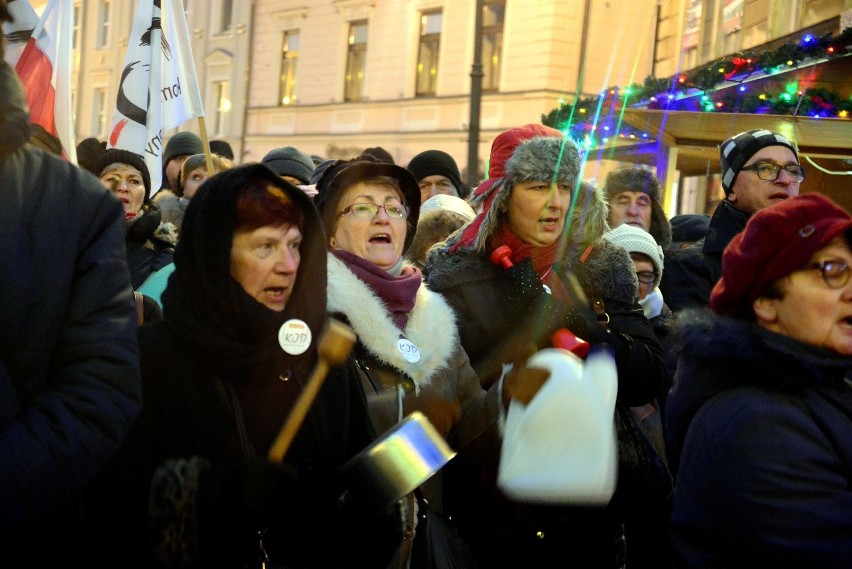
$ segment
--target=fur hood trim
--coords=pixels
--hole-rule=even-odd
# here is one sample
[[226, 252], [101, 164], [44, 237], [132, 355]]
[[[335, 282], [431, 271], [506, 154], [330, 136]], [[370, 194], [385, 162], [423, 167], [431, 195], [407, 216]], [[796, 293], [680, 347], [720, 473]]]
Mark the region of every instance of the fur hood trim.
[[391, 366], [405, 373], [414, 381], [417, 392], [429, 384], [436, 372], [447, 366], [459, 342], [454, 313], [442, 296], [429, 290], [425, 284], [421, 284], [416, 296], [415, 306], [410, 313], [404, 335], [421, 350], [421, 360], [416, 363], [407, 362], [397, 348], [397, 342], [401, 334], [388, 314], [382, 300], [339, 259], [329, 252], [328, 257], [328, 312], [343, 314], [358, 336], [359, 342], [382, 364]]
[[467, 223], [463, 216], [455, 212], [447, 210], [435, 210], [420, 217], [414, 237], [410, 246], [406, 252], [406, 258], [417, 267], [422, 269], [426, 264], [428, 253], [432, 246], [443, 241]]
[[792, 381], [799, 382], [804, 378], [816, 379], [821, 378], [827, 369], [846, 370], [852, 371], [852, 360], [825, 349], [803, 343], [789, 337], [768, 331], [749, 321], [716, 315], [706, 308], [685, 310], [675, 315], [675, 325], [672, 333], [674, 353], [679, 356], [686, 356], [700, 364], [716, 367], [721, 366], [730, 367], [731, 373], [747, 378], [756, 383], [766, 379], [776, 386]]

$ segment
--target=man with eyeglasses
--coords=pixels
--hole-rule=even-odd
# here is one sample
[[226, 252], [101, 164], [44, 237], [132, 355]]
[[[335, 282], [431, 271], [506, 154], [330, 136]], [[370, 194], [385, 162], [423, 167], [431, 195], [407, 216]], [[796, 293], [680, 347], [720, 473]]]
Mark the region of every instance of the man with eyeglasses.
[[712, 289], [722, 274], [721, 260], [723, 251], [733, 237], [742, 231], [751, 216], [771, 205], [798, 195], [806, 171], [799, 163], [796, 146], [785, 136], [768, 130], [754, 129], [737, 134], [723, 142], [719, 149], [722, 174], [721, 183], [727, 197], [719, 203], [711, 219], [707, 237], [665, 259], [667, 264], [661, 287], [667, 303], [673, 311], [692, 306], [706, 306]]

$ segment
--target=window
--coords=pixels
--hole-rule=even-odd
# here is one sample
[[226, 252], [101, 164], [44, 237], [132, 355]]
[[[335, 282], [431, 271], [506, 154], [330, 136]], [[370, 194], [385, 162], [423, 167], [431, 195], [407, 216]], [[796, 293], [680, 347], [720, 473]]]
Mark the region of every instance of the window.
[[230, 31], [232, 25], [233, 11], [233, 0], [220, 0], [219, 23], [217, 29], [219, 33], [224, 33]]
[[230, 85], [229, 81], [219, 81], [214, 83], [214, 91], [216, 94], [216, 107], [214, 121], [216, 135], [226, 134], [226, 131], [228, 114], [231, 108], [230, 93]]
[[279, 105], [289, 105], [295, 102], [295, 90], [296, 70], [298, 59], [299, 41], [300, 35], [298, 30], [290, 30], [284, 32], [282, 45], [281, 64], [279, 95]]
[[94, 105], [94, 111], [92, 129], [96, 138], [103, 139], [107, 139], [108, 121], [107, 93], [105, 88], [95, 88], [93, 97]]
[[101, 0], [98, 5], [98, 21], [96, 41], [96, 49], [104, 49], [109, 46], [110, 34], [111, 5], [111, 0]]
[[685, 50], [682, 68], [687, 70], [696, 68], [698, 65], [698, 49], [695, 45]]
[[740, 48], [741, 40], [741, 31], [744, 8], [744, 0], [727, 0], [719, 7], [721, 12], [721, 29], [722, 37], [721, 46], [721, 51], [718, 56], [737, 52]]
[[420, 40], [416, 76], [415, 94], [419, 96], [426, 95], [434, 95], [436, 91], [436, 84], [442, 23], [442, 13], [438, 12], [422, 13], [420, 23]]
[[366, 21], [351, 22], [348, 38], [348, 46], [344, 93], [344, 101], [358, 101], [362, 99], [363, 95], [363, 88], [367, 43], [367, 35], [368, 27]]
[[72, 48], [75, 52], [80, 50], [80, 30], [81, 10], [81, 6], [79, 3], [75, 3], [73, 9]]
[[503, 32], [505, 12], [505, 0], [485, 0], [483, 7], [482, 22], [482, 61], [483, 71], [482, 90], [495, 90], [499, 88]]

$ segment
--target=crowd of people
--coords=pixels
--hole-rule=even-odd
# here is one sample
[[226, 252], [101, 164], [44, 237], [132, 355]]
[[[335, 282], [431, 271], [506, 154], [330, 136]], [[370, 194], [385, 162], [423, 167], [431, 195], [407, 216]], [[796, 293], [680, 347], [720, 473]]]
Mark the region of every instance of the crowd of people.
[[[463, 546], [465, 566], [550, 568], [849, 567], [852, 549], [852, 215], [821, 193], [800, 190], [806, 178], [794, 141], [769, 130], [749, 130], [719, 142], [722, 198], [713, 214], [666, 217], [658, 178], [642, 166], [619, 166], [600, 183], [584, 179], [582, 152], [564, 133], [538, 123], [510, 128], [494, 138], [484, 180], [469, 188], [451, 154], [428, 148], [402, 165], [377, 145], [346, 159], [326, 159], [287, 145], [273, 149], [257, 162], [239, 160], [224, 141], [206, 142], [188, 130], [172, 135], [163, 149], [162, 188], [154, 188], [143, 157], [90, 138], [78, 144], [78, 166], [61, 159], [47, 132], [34, 132], [14, 69], [0, 62], [0, 486], [0, 559], [12, 568], [78, 563], [90, 567], [424, 567], [423, 510], [448, 520]], [[639, 428], [656, 460], [620, 453], [616, 488], [609, 504], [522, 503], [501, 493], [497, 480], [506, 415], [512, 403], [530, 404], [551, 374], [527, 363], [562, 328], [612, 356], [619, 379], [613, 421]], [[457, 453], [450, 463], [392, 504], [377, 504], [343, 475], [348, 464], [414, 412], [421, 412]], [[269, 454], [326, 358], [320, 340], [332, 319], [348, 325], [357, 337], [351, 351], [330, 367], [281, 461]]]

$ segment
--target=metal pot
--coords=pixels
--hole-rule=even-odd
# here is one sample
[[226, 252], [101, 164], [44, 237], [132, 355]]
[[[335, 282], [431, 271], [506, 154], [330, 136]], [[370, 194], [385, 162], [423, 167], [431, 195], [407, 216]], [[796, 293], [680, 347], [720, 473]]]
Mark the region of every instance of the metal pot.
[[451, 460], [456, 455], [422, 412], [414, 412], [367, 447], [342, 467], [341, 474], [345, 486], [360, 502], [368, 505], [371, 509], [380, 510], [398, 501], [422, 484]]

